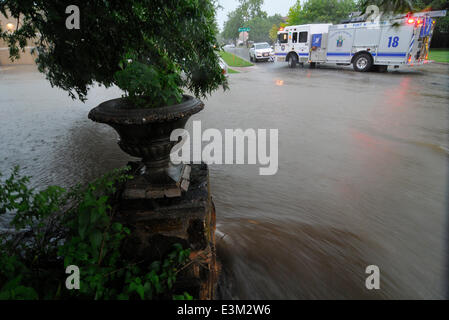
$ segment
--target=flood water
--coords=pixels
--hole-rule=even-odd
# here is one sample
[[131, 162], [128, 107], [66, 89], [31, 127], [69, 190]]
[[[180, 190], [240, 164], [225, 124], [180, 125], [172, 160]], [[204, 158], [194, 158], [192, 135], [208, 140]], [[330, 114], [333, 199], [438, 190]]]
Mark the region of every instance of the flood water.
[[[217, 210], [217, 246], [222, 265], [221, 297], [240, 299], [324, 299], [365, 298], [369, 299], [446, 298], [448, 264], [447, 173], [449, 124], [448, 119], [448, 68], [442, 64], [381, 74], [360, 74], [346, 68], [287, 69], [281, 64], [261, 64], [249, 71], [230, 76], [230, 91], [218, 91], [205, 101], [206, 109], [192, 118], [202, 121], [202, 129], [279, 128], [279, 170], [275, 176], [259, 176], [258, 165], [211, 165], [210, 172], [212, 194]], [[85, 104], [72, 100], [61, 90], [54, 88], [31, 66], [0, 67], [0, 170], [5, 176], [14, 165], [20, 165], [24, 174], [33, 176], [32, 183], [37, 189], [54, 184], [65, 186], [88, 181], [114, 168], [125, 165], [130, 158], [119, 149], [115, 132], [106, 126], [87, 120], [88, 111], [103, 101], [121, 96], [118, 89], [93, 88]], [[370, 291], [365, 288], [365, 267], [377, 264], [381, 273], [381, 289]], [[9, 217], [0, 217], [3, 228]]]

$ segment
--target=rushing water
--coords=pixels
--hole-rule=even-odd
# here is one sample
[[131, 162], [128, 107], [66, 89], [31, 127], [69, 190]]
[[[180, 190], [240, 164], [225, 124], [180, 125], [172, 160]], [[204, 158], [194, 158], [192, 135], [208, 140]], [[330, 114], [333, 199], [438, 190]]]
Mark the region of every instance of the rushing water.
[[[260, 176], [256, 165], [211, 165], [212, 195], [217, 208], [217, 240], [223, 275], [220, 291], [223, 298], [259, 298], [445, 298], [447, 286], [447, 163], [448, 153], [447, 90], [448, 76], [446, 67], [433, 66], [431, 72], [421, 69], [383, 74], [359, 74], [349, 70], [338, 68], [288, 70], [279, 65], [262, 64], [250, 72], [233, 75], [230, 80], [231, 91], [217, 91], [206, 103], [206, 109], [193, 119], [202, 119], [202, 128], [279, 128], [279, 172], [274, 176]], [[14, 165], [20, 165], [24, 174], [33, 176], [32, 183], [38, 188], [53, 184], [68, 186], [93, 179], [113, 168], [124, 165], [130, 158], [117, 147], [115, 131], [106, 126], [87, 120], [87, 112], [102, 101], [121, 95], [118, 89], [93, 88], [86, 104], [69, 99], [66, 93], [51, 86], [32, 66], [23, 67], [0, 67], [0, 170], [5, 176]], [[381, 290], [368, 292], [365, 287], [365, 267], [372, 264], [379, 266], [381, 273]], [[8, 217], [2, 217], [4, 227]]]

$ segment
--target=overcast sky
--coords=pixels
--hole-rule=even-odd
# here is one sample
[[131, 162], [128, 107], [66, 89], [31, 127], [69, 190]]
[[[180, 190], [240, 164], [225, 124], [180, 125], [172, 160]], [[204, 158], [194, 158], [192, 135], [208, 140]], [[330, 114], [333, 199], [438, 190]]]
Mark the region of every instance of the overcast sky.
[[[269, 15], [273, 15], [277, 13], [281, 14], [282, 16], [286, 16], [290, 7], [296, 3], [296, 0], [264, 0], [263, 10], [266, 11]], [[227, 14], [237, 8], [239, 3], [238, 0], [218, 0], [219, 4], [224, 8], [217, 11], [217, 17], [218, 23], [220, 30], [223, 30], [223, 25], [227, 18]]]

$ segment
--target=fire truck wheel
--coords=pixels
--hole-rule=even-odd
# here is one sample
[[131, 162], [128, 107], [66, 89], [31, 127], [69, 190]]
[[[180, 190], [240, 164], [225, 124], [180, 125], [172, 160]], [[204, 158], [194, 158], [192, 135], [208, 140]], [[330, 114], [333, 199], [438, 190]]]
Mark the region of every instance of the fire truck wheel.
[[360, 72], [366, 72], [370, 70], [372, 68], [373, 62], [371, 55], [367, 53], [362, 53], [358, 55], [354, 58], [353, 64], [354, 70]]
[[311, 62], [310, 64], [310, 68], [314, 69], [315, 67], [316, 69], [316, 63], [315, 62]]
[[289, 60], [288, 59], [288, 64], [290, 68], [295, 68], [297, 64], [298, 60], [297, 56], [295, 54], [291, 54]]

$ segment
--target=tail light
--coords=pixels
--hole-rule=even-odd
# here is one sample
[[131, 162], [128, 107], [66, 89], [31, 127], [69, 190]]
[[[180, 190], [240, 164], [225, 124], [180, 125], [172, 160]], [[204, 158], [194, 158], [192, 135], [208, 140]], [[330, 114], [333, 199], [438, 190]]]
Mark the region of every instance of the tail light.
[[411, 24], [415, 24], [415, 19], [413, 18], [408, 18], [407, 21], [407, 23], [411, 25]]

